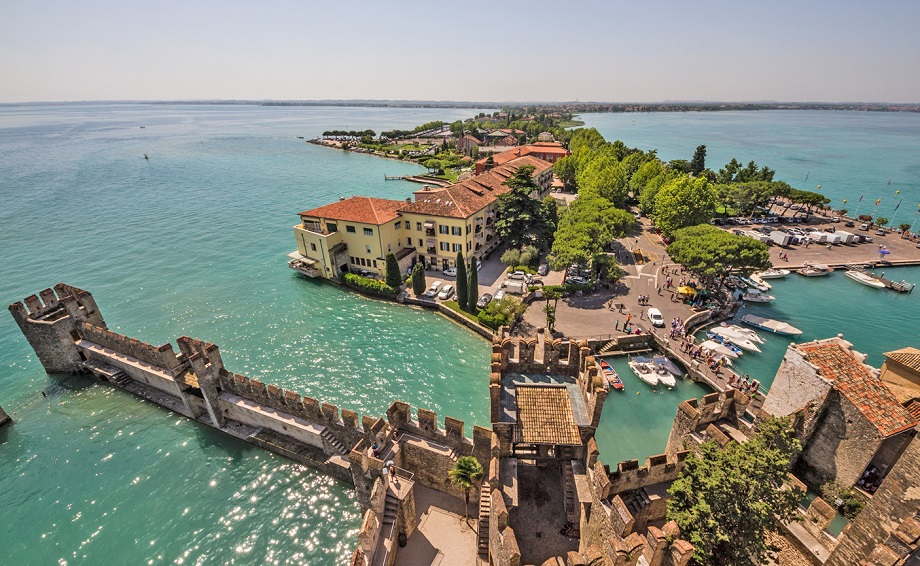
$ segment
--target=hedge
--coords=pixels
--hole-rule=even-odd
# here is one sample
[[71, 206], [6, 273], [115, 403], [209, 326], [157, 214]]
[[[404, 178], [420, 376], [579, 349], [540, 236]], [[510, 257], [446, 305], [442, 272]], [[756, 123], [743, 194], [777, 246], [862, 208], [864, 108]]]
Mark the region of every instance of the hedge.
[[398, 290], [386, 284], [385, 282], [365, 277], [351, 273], [343, 273], [340, 278], [341, 283], [345, 286], [366, 294], [389, 299], [393, 299], [398, 295]]

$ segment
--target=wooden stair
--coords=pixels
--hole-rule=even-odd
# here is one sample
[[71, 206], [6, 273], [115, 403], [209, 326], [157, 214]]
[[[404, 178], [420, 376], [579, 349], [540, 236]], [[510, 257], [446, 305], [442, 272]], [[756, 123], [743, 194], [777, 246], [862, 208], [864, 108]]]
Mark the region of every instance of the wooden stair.
[[489, 532], [490, 510], [490, 494], [491, 490], [489, 482], [484, 479], [480, 488], [479, 509], [478, 542], [478, 552], [479, 556], [488, 561], [489, 553]]

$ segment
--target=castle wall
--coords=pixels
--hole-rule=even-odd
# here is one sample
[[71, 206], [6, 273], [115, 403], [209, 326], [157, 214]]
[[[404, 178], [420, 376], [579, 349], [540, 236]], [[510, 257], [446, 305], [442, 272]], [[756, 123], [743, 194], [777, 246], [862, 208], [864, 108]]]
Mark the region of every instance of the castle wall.
[[858, 564], [872, 555], [879, 557], [888, 557], [887, 561], [872, 561], [879, 564], [898, 564], [912, 552], [916, 551], [920, 545], [920, 438], [914, 437], [881, 485], [858, 517], [847, 526], [838, 538], [838, 545], [826, 563], [827, 566], [847, 566]]
[[643, 466], [639, 467], [637, 459], [620, 462], [615, 470], [608, 474], [608, 483], [601, 497], [606, 498], [610, 496], [659, 484], [672, 482], [677, 479], [683, 468], [683, 464], [689, 452], [684, 450], [672, 455], [662, 454], [649, 457]]
[[691, 433], [705, 428], [710, 424], [724, 419], [731, 422], [741, 424], [740, 418], [745, 412], [751, 401], [750, 397], [739, 391], [731, 389], [723, 392], [709, 394], [698, 400], [694, 399], [686, 400], [679, 404], [669, 437], [666, 449], [666, 455], [671, 456], [686, 449], [685, 441]]
[[299, 418], [264, 406], [228, 393], [222, 393], [219, 399], [221, 408], [227, 418], [247, 425], [268, 429], [313, 447], [324, 449], [322, 435], [323, 427], [310, 423]]
[[172, 375], [159, 368], [125, 355], [116, 353], [110, 349], [103, 350], [82, 342], [77, 345], [78, 350], [84, 353], [87, 358], [98, 360], [122, 370], [132, 379], [155, 389], [180, 398], [179, 387]]
[[4, 411], [2, 407], [0, 407], [0, 427], [12, 423], [12, 418]]
[[827, 395], [827, 401], [808, 443], [804, 445], [801, 455], [795, 465], [795, 474], [809, 485], [816, 487], [829, 481], [836, 481], [845, 486], [853, 485], [860, 477], [882, 442], [877, 429], [855, 406], [843, 399], [840, 393], [832, 389]]

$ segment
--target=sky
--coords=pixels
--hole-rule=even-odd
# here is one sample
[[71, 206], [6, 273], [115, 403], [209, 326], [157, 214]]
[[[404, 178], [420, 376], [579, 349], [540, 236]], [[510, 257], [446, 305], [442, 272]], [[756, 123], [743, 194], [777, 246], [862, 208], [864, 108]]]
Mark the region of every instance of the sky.
[[247, 99], [257, 100], [390, 99], [474, 101], [575, 101], [643, 102], [708, 100], [723, 101], [920, 102], [920, 0], [850, 0], [620, 1], [466, 0], [462, 1], [262, 0], [53, 1], [0, 0], [0, 102], [111, 100], [180, 100]]

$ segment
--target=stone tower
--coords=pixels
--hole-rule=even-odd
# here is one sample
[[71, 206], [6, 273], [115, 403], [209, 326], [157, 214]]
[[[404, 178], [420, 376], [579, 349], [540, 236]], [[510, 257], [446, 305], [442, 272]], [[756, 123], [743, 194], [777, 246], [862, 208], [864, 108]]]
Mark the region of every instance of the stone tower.
[[24, 303], [16, 302], [9, 305], [9, 310], [47, 372], [57, 372], [76, 373], [81, 371], [81, 356], [74, 342], [79, 339], [78, 325], [84, 322], [106, 329], [105, 323], [93, 297], [89, 292], [59, 282], [53, 289], [46, 289], [40, 292], [40, 296], [32, 295], [25, 298]]

